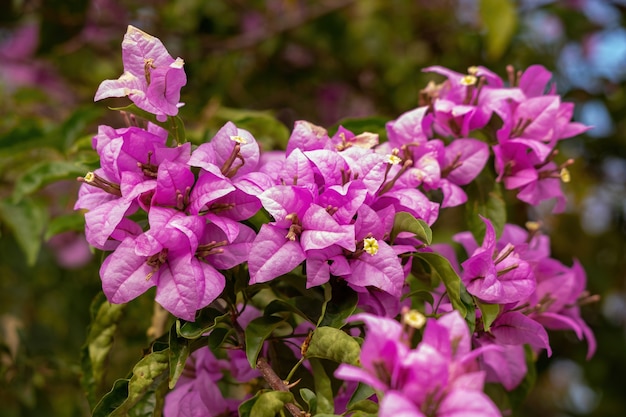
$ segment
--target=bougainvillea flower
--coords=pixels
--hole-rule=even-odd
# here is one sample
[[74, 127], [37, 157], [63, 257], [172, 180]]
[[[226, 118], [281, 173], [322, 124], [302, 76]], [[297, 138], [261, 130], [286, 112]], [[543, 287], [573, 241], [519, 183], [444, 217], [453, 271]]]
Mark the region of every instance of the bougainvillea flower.
[[[482, 245], [473, 251], [468, 259], [462, 263], [463, 272], [461, 278], [470, 293], [484, 301], [502, 304], [516, 302], [528, 297], [535, 289], [535, 280], [529, 265], [526, 261], [520, 258], [512, 244], [507, 245], [501, 249], [496, 249], [496, 237], [494, 228], [488, 219], [482, 218], [486, 226], [486, 232]], [[462, 234], [460, 242], [464, 240]]]
[[180, 105], [180, 89], [188, 82], [183, 68], [184, 62], [179, 57], [175, 60], [171, 57], [159, 39], [148, 34], [133, 26], [129, 25], [122, 44], [122, 56], [124, 72], [117, 80], [106, 80], [101, 83], [95, 95], [95, 101], [111, 97], [129, 97], [138, 107], [155, 115], [159, 121], [165, 121], [168, 116], [176, 116]]
[[593, 333], [580, 315], [580, 304], [594, 299], [585, 291], [586, 283], [586, 276], [584, 270], [578, 261], [574, 260], [574, 264], [570, 269], [555, 259], [546, 258], [537, 263], [534, 270], [537, 281], [537, 287], [535, 292], [528, 300], [529, 307], [524, 311], [528, 316], [548, 329], [557, 330], [572, 330], [579, 339], [586, 338], [588, 345], [587, 358], [593, 357], [596, 347], [596, 342]]
[[202, 241], [205, 231], [205, 220], [197, 216], [188, 216], [177, 210], [155, 206], [149, 212], [150, 230], [139, 236], [126, 238], [119, 246], [104, 262], [100, 270], [104, 293], [112, 303], [125, 303], [137, 297], [153, 286], [157, 286], [156, 301], [177, 317], [193, 321], [197, 310], [207, 305], [220, 295], [225, 284], [224, 276], [212, 266], [199, 260], [197, 255], [205, 255], [205, 248]]
[[200, 416], [214, 417], [236, 413], [239, 402], [224, 397], [217, 383], [223, 378], [223, 371], [227, 370], [229, 366], [228, 361], [216, 358], [209, 348], [205, 347], [194, 351], [189, 357], [185, 365], [185, 369], [174, 389], [166, 395], [163, 413], [164, 417], [185, 417]]
[[381, 416], [394, 416], [398, 415], [415, 416], [500, 416], [499, 410], [487, 396], [482, 392], [485, 376], [484, 372], [477, 370], [475, 359], [478, 353], [470, 351], [470, 337], [469, 330], [460, 314], [456, 311], [443, 316], [439, 323], [436, 319], [429, 319], [422, 340], [414, 350], [408, 347], [408, 337], [401, 326], [395, 320], [377, 317], [362, 313], [352, 318], [365, 321], [368, 330], [361, 351], [361, 367], [344, 364], [340, 365], [335, 374], [336, 378], [367, 383], [384, 394], [379, 411]]

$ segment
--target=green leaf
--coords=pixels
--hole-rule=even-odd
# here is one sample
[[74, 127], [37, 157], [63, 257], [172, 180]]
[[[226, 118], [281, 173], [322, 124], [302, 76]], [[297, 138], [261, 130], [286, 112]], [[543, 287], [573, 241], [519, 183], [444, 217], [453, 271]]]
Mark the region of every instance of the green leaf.
[[285, 319], [274, 316], [265, 316], [254, 319], [250, 322], [246, 328], [245, 331], [246, 355], [252, 368], [256, 368], [256, 362], [259, 354], [264, 342], [278, 326], [285, 322]]
[[402, 298], [404, 299], [409, 298], [413, 300], [417, 298], [422, 300], [426, 302], [432, 306], [434, 305], [434, 298], [431, 292], [421, 289], [416, 290], [412, 291]]
[[466, 306], [461, 299], [461, 288], [464, 287], [459, 276], [446, 258], [436, 253], [418, 253], [414, 253], [413, 256], [423, 260], [431, 267], [431, 274], [444, 283], [448, 296], [454, 308], [460, 312], [462, 316], [466, 316], [467, 312]]
[[69, 231], [84, 232], [85, 225], [84, 214], [77, 212], [72, 212], [72, 213], [56, 217], [48, 223], [44, 237], [45, 241], [58, 234]]
[[275, 299], [266, 306], [264, 310], [264, 315], [270, 316], [276, 313], [284, 312], [288, 312], [293, 313], [305, 319], [310, 320], [306, 313], [305, 313], [298, 308], [299, 303], [293, 301], [293, 299], [287, 300]]
[[181, 337], [177, 337], [176, 324], [174, 324], [170, 330], [169, 335], [169, 388], [173, 389], [175, 386], [184, 369], [186, 361], [191, 352], [189, 339]]
[[35, 264], [40, 250], [44, 230], [48, 215], [46, 207], [36, 201], [28, 199], [23, 200], [18, 203], [12, 203], [7, 198], [0, 201], [0, 220], [4, 222], [11, 230], [18, 244], [26, 256], [27, 264], [31, 266]]
[[307, 388], [303, 388], [298, 391], [302, 399], [308, 406], [308, 411], [311, 415], [315, 415], [317, 412], [317, 397], [314, 392]]
[[485, 234], [486, 227], [480, 216], [488, 218], [491, 222], [496, 232], [496, 236], [500, 236], [507, 220], [506, 205], [502, 196], [502, 192], [500, 184], [495, 181], [495, 177], [487, 170], [483, 170], [477, 179], [467, 186], [468, 202], [464, 205], [466, 220], [469, 228], [477, 242], [482, 242]]
[[365, 414], [377, 415], [379, 409], [379, 405], [373, 401], [365, 399], [355, 403], [350, 406], [349, 411], [355, 412], [359, 411]]
[[182, 120], [179, 116], [169, 116], [165, 122], [161, 122], [157, 120], [155, 115], [137, 107], [134, 103], [124, 107], [109, 108], [112, 110], [126, 112], [140, 117], [167, 130], [171, 139], [177, 144], [181, 144], [186, 141], [184, 124]]
[[[169, 372], [169, 349], [150, 353], [139, 361], [133, 369], [133, 374], [128, 385], [128, 398], [117, 408], [111, 414], [111, 416], [121, 416], [130, 415], [129, 411], [137, 405], [142, 409], [146, 403], [146, 396], [154, 397], [155, 402], [158, 393], [162, 393], [161, 385], [168, 380]], [[146, 414], [143, 410], [141, 414]]]
[[319, 359], [310, 358], [309, 362], [311, 366], [311, 370], [314, 380], [315, 391], [317, 399], [317, 410], [321, 413], [334, 413], [334, 396], [331, 384], [331, 381]]
[[229, 313], [224, 313], [216, 309], [208, 307], [201, 310], [200, 314], [196, 317], [196, 321], [190, 322], [180, 319], [176, 320], [176, 333], [180, 336], [189, 339], [195, 339], [210, 331], [218, 324], [229, 318]]
[[129, 379], [118, 379], [114, 384], [111, 390], [106, 394], [103, 397], [93, 410], [92, 417], [108, 417], [125, 402], [128, 396]]
[[252, 417], [274, 417], [284, 406], [287, 403], [293, 402], [294, 398], [292, 393], [288, 391], [270, 391], [268, 392], [263, 392], [253, 404], [251, 408], [249, 416]]
[[13, 201], [17, 203], [26, 195], [30, 194], [53, 182], [66, 179], [74, 179], [78, 176], [83, 176], [88, 172], [89, 168], [69, 161], [45, 161], [34, 165], [20, 176], [16, 182], [13, 193]]
[[69, 148], [83, 133], [87, 129], [88, 125], [104, 115], [101, 108], [100, 108], [89, 105], [77, 109], [65, 120], [61, 126], [48, 136], [58, 136], [58, 142], [62, 144], [65, 149]]
[[104, 380], [109, 354], [112, 348], [113, 342], [113, 337], [123, 313], [125, 304], [112, 304], [108, 302], [103, 293], [99, 293], [92, 302], [91, 307], [91, 322], [89, 326], [87, 338], [82, 350], [82, 363], [83, 376], [81, 383], [86, 392], [90, 404], [95, 405], [96, 392]]
[[479, 308], [481, 312], [484, 331], [489, 332], [491, 324], [493, 323], [498, 316], [500, 312], [500, 305], [494, 304], [484, 303], [477, 299], [475, 299], [475, 303]]
[[334, 285], [332, 288], [331, 298], [324, 302], [323, 309], [323, 316], [319, 319], [318, 327], [322, 327], [327, 326], [337, 328], [339, 329], [345, 325], [345, 320], [352, 315], [356, 308], [358, 301], [358, 297], [357, 293], [346, 285]]
[[308, 349], [305, 354], [305, 358], [320, 358], [329, 360], [340, 363], [346, 363], [355, 365], [359, 363], [360, 349], [360, 345], [353, 337], [338, 329], [331, 327], [319, 327], [314, 330]]
[[369, 385], [361, 383], [359, 383], [356, 389], [352, 395], [348, 403], [347, 408], [349, 410], [351, 410], [353, 406], [365, 400], [375, 394], [375, 390]]
[[479, 12], [483, 25], [486, 30], [484, 35], [486, 46], [487, 58], [492, 61], [500, 59], [510, 43], [517, 26], [517, 15], [515, 5], [512, 0], [479, 0]]
[[231, 328], [227, 328], [219, 327], [213, 329], [209, 335], [207, 342], [209, 349], [215, 351], [221, 347], [225, 341], [228, 336], [235, 331]]
[[426, 222], [420, 219], [416, 219], [414, 216], [407, 212], [399, 212], [395, 214], [394, 223], [391, 233], [390, 240], [393, 242], [400, 232], [409, 232], [414, 234], [416, 238], [430, 246], [432, 239], [432, 231]]

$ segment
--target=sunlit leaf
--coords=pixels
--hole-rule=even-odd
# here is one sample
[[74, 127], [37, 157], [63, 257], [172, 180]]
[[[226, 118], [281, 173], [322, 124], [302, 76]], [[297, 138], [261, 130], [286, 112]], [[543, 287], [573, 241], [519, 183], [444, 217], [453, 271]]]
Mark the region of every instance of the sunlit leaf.
[[[169, 349], [164, 350], [150, 353], [139, 361], [133, 369], [133, 373], [128, 385], [128, 397], [115, 411], [111, 413], [111, 416], [122, 416], [129, 415], [131, 410], [139, 404], [142, 409], [146, 403], [145, 396], [156, 396], [158, 392], [162, 392], [160, 386], [167, 381], [169, 374]], [[140, 413], [145, 415], [145, 410]]]
[[479, 308], [481, 312], [482, 319], [484, 331], [489, 332], [491, 325], [495, 320], [498, 316], [500, 312], [500, 305], [494, 304], [484, 303], [476, 299], [475, 302]]
[[298, 391], [302, 399], [308, 406], [308, 411], [311, 415], [315, 415], [317, 412], [317, 397], [314, 392], [307, 388], [302, 388]]
[[263, 392], [253, 404], [250, 411], [249, 417], [274, 417], [284, 406], [287, 403], [294, 402], [293, 393], [286, 391], [269, 391], [267, 392]]
[[318, 327], [313, 333], [308, 349], [305, 355], [306, 358], [320, 358], [329, 360], [340, 363], [357, 364], [360, 356], [360, 345], [353, 337], [338, 329], [331, 327]]
[[391, 241], [393, 242], [400, 232], [409, 232], [413, 234], [421, 241], [429, 245], [432, 243], [432, 231], [426, 222], [420, 219], [417, 219], [409, 213], [405, 212], [398, 212], [395, 216], [393, 226], [390, 237]]

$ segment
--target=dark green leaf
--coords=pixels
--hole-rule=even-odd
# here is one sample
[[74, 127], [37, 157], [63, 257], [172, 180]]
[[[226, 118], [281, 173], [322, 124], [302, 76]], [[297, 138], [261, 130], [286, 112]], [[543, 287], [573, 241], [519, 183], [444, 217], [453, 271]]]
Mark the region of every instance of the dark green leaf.
[[176, 320], [176, 333], [180, 336], [189, 339], [195, 339], [208, 332], [213, 329], [216, 325], [229, 318], [229, 313], [225, 313], [213, 308], [208, 307], [203, 309], [202, 309], [195, 322], [190, 322], [180, 319]]
[[189, 339], [177, 336], [176, 327], [175, 323], [170, 330], [169, 335], [169, 388], [173, 389], [175, 386], [184, 369], [186, 361], [190, 353], [190, 343]]
[[321, 413], [333, 413], [334, 409], [334, 396], [331, 384], [331, 381], [319, 359], [311, 358], [309, 360], [314, 380], [315, 391], [317, 399], [317, 410]]
[[108, 417], [127, 400], [129, 388], [130, 379], [118, 379], [114, 384], [112, 389], [101, 399], [92, 412], [92, 417]]
[[293, 313], [305, 319], [309, 320], [309, 317], [302, 311], [298, 307], [298, 303], [292, 302], [291, 303], [291, 299], [287, 301], [279, 299], [276, 299], [269, 303], [264, 310], [264, 315], [270, 316], [276, 313], [283, 312], [288, 312]]
[[234, 330], [231, 328], [227, 328], [219, 327], [213, 329], [209, 335], [207, 341], [209, 348], [213, 351], [221, 347], [224, 342], [230, 333], [231, 334]]
[[340, 328], [345, 325], [345, 320], [352, 315], [356, 308], [358, 301], [358, 297], [357, 293], [346, 285], [334, 285], [332, 288], [331, 298], [324, 303], [323, 314], [319, 321], [318, 326], [321, 327], [327, 326], [331, 327]]
[[274, 316], [265, 316], [254, 319], [250, 322], [245, 330], [246, 354], [251, 367], [256, 368], [257, 359], [264, 342], [278, 326], [285, 322], [285, 319]]
[[475, 298], [475, 303], [479, 308], [481, 312], [484, 331], [489, 332], [491, 325], [498, 316], [500, 312], [500, 305], [494, 304], [484, 303], [476, 299]]
[[426, 222], [420, 219], [417, 219], [409, 213], [405, 212], [399, 212], [395, 214], [394, 223], [390, 237], [391, 241], [393, 242], [400, 232], [409, 232], [415, 235], [416, 238], [430, 246], [432, 239], [432, 231]]
[[45, 205], [29, 199], [23, 200], [15, 204], [6, 199], [0, 200], [0, 220], [6, 224], [12, 231], [18, 244], [26, 256], [27, 264], [31, 266], [35, 264], [40, 250], [43, 234], [48, 214]]
[[287, 403], [294, 402], [293, 394], [288, 391], [269, 391], [261, 394], [258, 399], [253, 404], [250, 411], [250, 417], [274, 417], [284, 406]]
[[485, 169], [481, 173], [474, 181], [467, 186], [468, 201], [464, 206], [466, 219], [469, 229], [478, 243], [482, 242], [485, 234], [486, 227], [480, 216], [487, 218], [491, 221], [497, 236], [500, 236], [507, 219], [506, 205], [502, 196], [502, 190], [500, 184], [496, 182], [493, 173]]
[[461, 299], [461, 288], [464, 287], [460, 278], [447, 259], [436, 253], [414, 253], [413, 256], [423, 260], [430, 266], [432, 275], [443, 282], [450, 300], [454, 308], [460, 312], [462, 316], [467, 316], [467, 310], [466, 306]]
[[479, 0], [479, 12], [483, 25], [486, 29], [485, 38], [487, 57], [492, 61], [496, 61], [502, 56], [509, 44], [516, 29], [517, 23], [517, 14], [515, 4], [512, 0]]
[[340, 363], [357, 364], [359, 360], [360, 352], [360, 345], [355, 339], [344, 332], [338, 329], [331, 327], [318, 327], [313, 333], [308, 349], [305, 355], [306, 358], [321, 358]]

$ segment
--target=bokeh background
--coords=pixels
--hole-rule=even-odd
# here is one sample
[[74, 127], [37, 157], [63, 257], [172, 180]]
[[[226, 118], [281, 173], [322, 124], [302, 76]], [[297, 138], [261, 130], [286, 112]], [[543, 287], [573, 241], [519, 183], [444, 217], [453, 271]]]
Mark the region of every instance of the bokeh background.
[[[595, 126], [584, 135], [561, 143], [562, 158], [575, 157], [571, 182], [564, 187], [570, 201], [566, 213], [554, 217], [547, 209], [512, 206], [508, 215], [513, 222], [528, 217], [542, 221], [552, 240], [553, 254], [568, 265], [577, 257], [587, 270], [589, 292], [600, 295], [600, 302], [583, 307], [583, 314], [598, 338], [598, 349], [593, 359], [585, 360], [587, 346], [569, 333], [552, 333], [553, 358], [539, 357], [536, 387], [516, 416], [626, 416], [626, 195], [626, 0], [236, 0], [224, 1], [2, 0], [0, 11], [0, 416], [85, 416], [90, 414], [80, 383], [80, 354], [90, 317], [89, 303], [100, 291], [98, 272], [101, 254], [91, 252], [80, 233], [84, 221], [72, 210], [77, 188], [78, 165], [97, 164], [89, 144], [98, 124], [124, 125], [119, 116], [106, 108], [118, 102], [93, 103], [93, 94], [102, 79], [115, 78], [122, 72], [120, 43], [129, 23], [160, 38], [173, 56], [184, 57], [189, 82], [183, 90], [181, 115], [193, 141], [203, 141], [229, 118], [260, 136], [286, 139], [294, 120], [303, 119], [331, 128], [344, 118], [367, 117], [379, 124], [417, 106], [419, 90], [436, 76], [420, 72], [425, 66], [442, 65], [463, 73], [470, 65], [484, 65], [506, 78], [506, 64], [519, 69], [538, 63], [553, 71], [558, 93], [576, 104], [576, 120]], [[148, 295], [130, 305], [117, 333], [104, 394], [116, 378], [125, 377], [148, 343], [151, 303]]]

